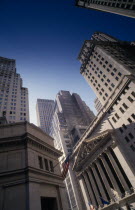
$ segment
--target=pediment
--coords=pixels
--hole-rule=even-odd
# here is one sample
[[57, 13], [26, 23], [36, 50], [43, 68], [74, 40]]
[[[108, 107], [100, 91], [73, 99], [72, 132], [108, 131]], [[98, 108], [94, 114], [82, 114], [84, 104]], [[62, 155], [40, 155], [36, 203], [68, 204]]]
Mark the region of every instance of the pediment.
[[106, 131], [101, 133], [90, 138], [85, 139], [80, 146], [79, 150], [74, 162], [73, 169], [75, 170], [82, 165], [85, 161], [94, 151], [98, 150], [98, 147], [105, 143], [106, 139], [112, 139], [112, 130], [108, 130]]

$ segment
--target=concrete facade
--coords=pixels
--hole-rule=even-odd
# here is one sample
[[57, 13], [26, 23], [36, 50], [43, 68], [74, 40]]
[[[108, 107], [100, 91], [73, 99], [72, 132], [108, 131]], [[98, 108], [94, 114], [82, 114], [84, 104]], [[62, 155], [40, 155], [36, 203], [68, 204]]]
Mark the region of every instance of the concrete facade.
[[45, 209], [52, 210], [67, 210], [67, 203], [64, 184], [63, 183], [63, 179], [61, 175], [59, 164], [55, 167], [54, 166], [58, 163], [58, 159], [62, 154], [61, 152], [55, 149], [53, 143], [53, 139], [42, 131], [42, 130], [32, 124], [27, 123], [29, 122], [23, 122], [25, 123], [20, 123], [4, 125], [0, 125], [0, 191], [0, 210], [12, 210], [10, 209], [19, 210], [41, 210]]
[[37, 117], [37, 123], [40, 128], [45, 132], [48, 134], [50, 134], [50, 129], [52, 125], [52, 119], [54, 111], [54, 106], [55, 104], [53, 100], [43, 99], [37, 99], [36, 109]]
[[102, 105], [98, 98], [97, 97], [94, 101], [94, 105], [98, 113], [102, 108]]
[[[102, 41], [102, 49], [98, 55], [103, 55], [107, 48], [108, 53], [108, 57], [106, 53], [102, 56], [97, 68], [103, 72], [98, 76], [96, 66], [91, 66], [90, 68], [91, 63], [87, 63], [87, 61], [92, 61], [86, 58], [92, 59], [95, 54], [95, 47], [99, 49], [100, 47], [101, 41], [99, 40], [93, 43], [91, 50], [87, 49], [86, 57], [84, 55], [82, 62], [81, 71], [84, 76], [92, 87], [97, 96], [100, 96], [103, 106], [102, 108], [74, 148], [72, 157], [74, 163], [73, 167], [79, 180], [82, 192], [83, 193], [87, 209], [89, 209], [88, 205], [88, 201], [92, 203], [97, 209], [125, 209], [123, 210], [135, 209], [135, 134], [135, 76], [134, 72], [135, 68], [135, 60], [134, 47], [131, 47], [130, 43], [113, 43], [116, 47], [111, 47], [108, 41], [109, 47], [106, 48], [105, 41]], [[114, 88], [108, 94], [106, 101], [102, 100], [106, 93], [112, 83], [114, 84]], [[96, 89], [99, 84], [104, 90], [101, 95], [99, 90]], [[100, 197], [109, 202], [109, 205], [104, 205], [101, 200]], [[89, 75], [94, 78], [92, 83], [90, 78], [88, 78]], [[106, 89], [104, 83], [108, 84]], [[106, 66], [103, 66], [104, 62], [106, 62]], [[101, 81], [103, 77], [106, 81]], [[110, 82], [106, 82], [110, 77]], [[113, 71], [115, 68], [115, 72], [112, 76]], [[94, 81], [99, 78], [97, 83]], [[82, 58], [82, 54], [78, 55]], [[114, 62], [111, 61], [113, 57]], [[94, 87], [93, 82], [96, 84]], [[113, 50], [115, 48], [115, 54]], [[99, 60], [99, 57], [95, 58]], [[106, 70], [110, 68], [110, 71]], [[90, 72], [87, 72], [88, 68]]]
[[20, 74], [16, 73], [16, 62], [14, 59], [10, 59], [2, 57], [0, 57], [0, 116], [3, 116], [3, 112], [5, 114], [6, 118], [9, 123], [20, 122], [25, 121], [29, 121], [29, 110], [28, 93], [28, 89], [22, 86], [22, 79], [20, 76]]
[[112, 13], [121, 15], [130, 17], [135, 18], [135, 2], [132, 0], [123, 1], [123, 0], [116, 1], [108, 0], [88, 0], [90, 1], [84, 0], [76, 0], [76, 6], [83, 7], [81, 8], [86, 8], [100, 11]]

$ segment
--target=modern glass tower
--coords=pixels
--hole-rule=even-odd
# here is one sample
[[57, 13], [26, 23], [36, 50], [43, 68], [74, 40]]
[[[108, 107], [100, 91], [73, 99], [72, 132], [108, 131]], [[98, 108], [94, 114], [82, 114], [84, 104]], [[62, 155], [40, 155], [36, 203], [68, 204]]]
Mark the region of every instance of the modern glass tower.
[[28, 94], [28, 89], [22, 86], [22, 79], [20, 76], [20, 74], [16, 73], [16, 61], [13, 59], [6, 58], [2, 57], [0, 57], [0, 117], [5, 116], [9, 124], [10, 123], [26, 121], [29, 121], [29, 113]]
[[130, 17], [135, 18], [135, 4], [134, 0], [118, 0], [120, 1], [106, 0], [76, 0], [76, 6], [82, 7], [90, 9], [95, 10], [106, 12], [117, 14]]

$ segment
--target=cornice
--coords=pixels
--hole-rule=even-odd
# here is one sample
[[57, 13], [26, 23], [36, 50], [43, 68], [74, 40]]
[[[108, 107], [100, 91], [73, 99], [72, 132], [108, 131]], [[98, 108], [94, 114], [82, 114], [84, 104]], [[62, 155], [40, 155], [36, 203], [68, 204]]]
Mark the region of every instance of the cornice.
[[[42, 169], [38, 169], [31, 167], [26, 167], [26, 168], [15, 170], [4, 172], [0, 173], [0, 177], [1, 181], [3, 179], [7, 181], [1, 182], [0, 181], [0, 185], [6, 186], [7, 185], [16, 185], [22, 183], [31, 182], [44, 183], [54, 185], [58, 185], [64, 187], [63, 181], [63, 177], [61, 175], [57, 175], [57, 174], [46, 171], [40, 170]], [[10, 178], [16, 177], [17, 175], [18, 177], [18, 179], [15, 178], [15, 180], [10, 181], [9, 177]], [[24, 175], [24, 178], [22, 178], [22, 175]]]
[[28, 147], [28, 145], [31, 145], [41, 150], [43, 150], [52, 154], [57, 157], [60, 157], [62, 154], [62, 152], [61, 152], [45, 142], [44, 142], [38, 138], [34, 136], [29, 133], [25, 133], [24, 135], [20, 136], [10, 137], [4, 138], [0, 140], [0, 147], [3, 152], [3, 148], [7, 147], [8, 148], [10, 147], [24, 145], [22, 146]]

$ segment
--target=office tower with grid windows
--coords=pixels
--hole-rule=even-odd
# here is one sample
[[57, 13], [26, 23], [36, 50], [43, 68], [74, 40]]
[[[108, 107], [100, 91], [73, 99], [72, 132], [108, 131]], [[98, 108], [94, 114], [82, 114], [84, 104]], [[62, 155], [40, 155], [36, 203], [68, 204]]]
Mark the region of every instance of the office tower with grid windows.
[[10, 123], [26, 121], [29, 121], [29, 114], [28, 95], [28, 89], [22, 86], [22, 79], [20, 76], [20, 74], [16, 73], [16, 61], [13, 59], [6, 58], [2, 57], [0, 57], [0, 117], [5, 116], [9, 124]]
[[37, 123], [40, 128], [45, 132], [48, 134], [50, 134], [50, 130], [52, 118], [54, 111], [54, 104], [55, 104], [53, 100], [43, 99], [37, 99], [36, 109], [37, 117]]
[[[56, 148], [63, 152], [63, 156], [60, 158], [60, 162], [61, 168], [62, 170], [62, 164], [66, 158], [72, 151], [73, 145], [75, 145], [81, 136], [86, 130], [88, 126], [92, 121], [94, 117], [94, 114], [80, 97], [78, 94], [74, 93], [71, 95], [69, 91], [60, 91], [57, 95], [56, 97], [55, 108], [52, 122], [51, 135], [54, 139], [54, 144]], [[70, 164], [69, 170], [65, 180], [65, 183], [70, 203], [71, 208], [69, 209], [74, 210], [84, 210], [84, 204], [80, 194], [79, 187], [74, 174], [72, 170], [72, 165]]]
[[[120, 209], [131, 210], [135, 209], [135, 131], [135, 55], [135, 47], [132, 42], [125, 42], [121, 41], [102, 33], [97, 32], [93, 35], [91, 40], [85, 42], [78, 57], [82, 63], [81, 68], [81, 72], [89, 84], [93, 89], [102, 104], [102, 109], [98, 114], [86, 131], [74, 147], [72, 155], [73, 163], [73, 169], [76, 173], [85, 202], [86, 209], [89, 209], [88, 202], [91, 202], [95, 209], [103, 210], [114, 209]], [[102, 198], [107, 202], [105, 203], [100, 198]]]
[[106, 103], [108, 99], [117, 87], [125, 75], [128, 77], [134, 73], [135, 64], [133, 55], [134, 49], [134, 45], [131, 45], [131, 43], [123, 42], [116, 39], [110, 36], [100, 32], [96, 32], [92, 37], [91, 40], [87, 40], [85, 41], [78, 58], [82, 64], [81, 69], [80, 68], [81, 73], [92, 88], [103, 106]]
[[106, 12], [117, 14], [130, 17], [135, 18], [135, 4], [134, 0], [88, 0], [76, 0], [76, 6], [89, 9], [101, 11]]

